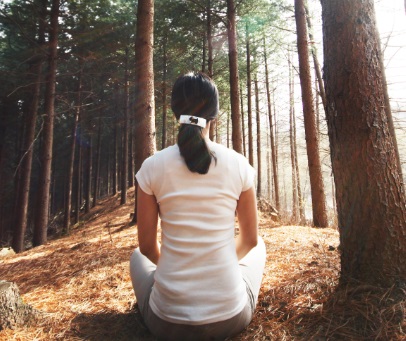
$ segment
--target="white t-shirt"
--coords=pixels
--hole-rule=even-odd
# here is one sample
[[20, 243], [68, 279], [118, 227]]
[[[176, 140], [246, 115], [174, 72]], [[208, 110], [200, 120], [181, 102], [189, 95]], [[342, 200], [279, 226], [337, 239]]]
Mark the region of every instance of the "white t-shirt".
[[240, 194], [254, 185], [255, 172], [243, 155], [216, 143], [206, 140], [210, 149], [214, 152], [217, 158], [217, 165], [213, 159], [208, 173], [203, 175], [189, 171], [177, 145], [166, 148], [145, 160], [136, 176], [139, 185], [144, 192], [156, 197], [159, 207], [162, 231], [162, 239], [161, 254], [155, 275], [155, 281], [150, 298], [150, 307], [157, 316], [164, 320], [175, 323], [200, 325], [229, 319], [239, 313], [247, 303], [246, 287], [239, 268], [234, 239], [235, 210]]

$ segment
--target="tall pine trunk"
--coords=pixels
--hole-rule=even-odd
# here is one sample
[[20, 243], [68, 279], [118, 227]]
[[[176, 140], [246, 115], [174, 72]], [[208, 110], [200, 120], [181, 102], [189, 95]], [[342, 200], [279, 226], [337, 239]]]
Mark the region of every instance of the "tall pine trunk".
[[33, 241], [34, 246], [43, 245], [47, 240], [47, 232], [49, 216], [49, 208], [51, 173], [53, 146], [53, 138], [55, 110], [54, 105], [55, 101], [56, 81], [57, 57], [58, 33], [59, 5], [59, 0], [52, 0], [49, 31], [49, 45], [48, 68], [46, 79], [45, 101], [44, 108], [45, 109], [42, 143], [40, 152], [41, 168], [39, 178], [39, 183], [37, 197], [37, 202]]
[[294, 80], [293, 69], [292, 64], [290, 58], [290, 51], [288, 51], [289, 73], [289, 96], [290, 100], [289, 115], [289, 134], [290, 146], [291, 168], [292, 190], [292, 214], [291, 218], [294, 223], [297, 223], [299, 215], [298, 206], [299, 201], [298, 198], [298, 191], [296, 171], [295, 147], [294, 138], [294, 118], [295, 114], [294, 91]]
[[129, 75], [128, 62], [128, 55], [129, 51], [126, 47], [125, 69], [124, 90], [124, 108], [123, 131], [123, 137], [122, 160], [121, 192], [120, 205], [124, 205], [127, 201], [128, 176], [128, 168], [129, 156], [128, 158], [129, 150], [129, 104], [129, 80], [128, 73]]
[[327, 121], [331, 150], [332, 168], [335, 179], [341, 254], [341, 282], [353, 279], [370, 284], [391, 287], [397, 285], [404, 287], [406, 280], [406, 197], [397, 159], [395, 137], [390, 126], [386, 105], [387, 97], [381, 49], [376, 24], [373, 0], [357, 1], [346, 0], [334, 1], [322, 0], [323, 39], [324, 45], [324, 76], [327, 100]]
[[228, 37], [229, 59], [230, 85], [230, 99], [231, 109], [232, 131], [232, 139], [233, 149], [239, 153], [242, 153], [241, 119], [239, 96], [239, 91], [238, 62], [237, 45], [236, 22], [236, 10], [234, 0], [227, 0], [227, 27]]
[[38, 7], [41, 8], [40, 16], [38, 19], [38, 36], [37, 45], [35, 50], [35, 55], [32, 59], [29, 69], [32, 77], [31, 96], [31, 102], [25, 115], [25, 124], [26, 130], [22, 150], [22, 158], [20, 162], [19, 181], [16, 196], [17, 197], [15, 215], [15, 224], [13, 230], [13, 234], [12, 247], [16, 253], [24, 251], [24, 241], [27, 224], [28, 207], [32, 167], [33, 149], [34, 140], [41, 85], [42, 71], [44, 58], [42, 50], [45, 40], [46, 0], [38, 1]]
[[328, 222], [325, 193], [321, 165], [319, 150], [319, 142], [315, 119], [315, 114], [313, 102], [312, 88], [310, 70], [306, 22], [304, 5], [303, 0], [295, 0], [295, 15], [297, 31], [297, 41], [299, 60], [299, 72], [302, 94], [303, 109], [307, 151], [309, 171], [312, 202], [313, 220], [314, 227], [328, 227]]
[[243, 151], [243, 155], [246, 156], [246, 143], [245, 126], [244, 109], [243, 96], [242, 91], [242, 87], [240, 83], [240, 97], [241, 115], [241, 122], [242, 128], [241, 126], [242, 132], [242, 139]]
[[258, 198], [260, 198], [262, 194], [262, 167], [261, 146], [261, 133], [260, 110], [259, 103], [260, 101], [259, 96], [259, 92], [257, 75], [255, 75], [254, 83], [255, 95], [256, 114], [257, 130], [257, 194]]
[[[206, 25], [207, 45], [207, 49], [208, 57], [207, 55], [208, 76], [213, 79], [213, 47], [212, 24], [212, 17], [211, 0], [206, 0]], [[217, 120], [212, 120], [211, 122], [209, 134], [209, 139], [214, 140], [216, 133]]]
[[[76, 225], [79, 222], [80, 218], [80, 213], [82, 201], [83, 176], [82, 171], [83, 167], [82, 166], [82, 140], [81, 131], [79, 130], [78, 132], [80, 144], [79, 142], [78, 145], [77, 152], [78, 158], [76, 165], [76, 190], [75, 211], [75, 221]], [[79, 122], [79, 126], [80, 128], [80, 124]]]
[[321, 69], [320, 64], [318, 60], [316, 44], [314, 43], [313, 28], [312, 22], [310, 16], [309, 10], [308, 9], [307, 0], [304, 0], [304, 5], [307, 24], [308, 30], [308, 34], [310, 42], [311, 50], [315, 71], [316, 77], [316, 81], [318, 86], [319, 94], [322, 100], [323, 108], [326, 109], [326, 98], [324, 86], [322, 78]]
[[80, 113], [81, 107], [82, 76], [82, 65], [81, 67], [78, 82], [78, 90], [77, 94], [76, 105], [74, 115], [74, 120], [72, 130], [71, 142], [69, 159], [67, 179], [66, 188], [66, 194], [64, 206], [64, 229], [65, 233], [69, 233], [70, 223], [71, 208], [72, 194], [72, 190], [74, 167], [75, 155], [77, 131]]
[[248, 127], [248, 159], [251, 166], [255, 165], [254, 164], [253, 151], [253, 139], [252, 116], [252, 99], [251, 76], [251, 62], [250, 43], [249, 26], [246, 22], [246, 52], [247, 74], [247, 105]]
[[[144, 160], [155, 153], [155, 114], [154, 91], [153, 54], [153, 34], [154, 12], [154, 0], [139, 0], [138, 5], [137, 18], [135, 59], [136, 75], [135, 84], [136, 84], [135, 107], [134, 119], [135, 125], [135, 144], [136, 148], [135, 153], [135, 172], [138, 172]], [[133, 222], [136, 223], [137, 202], [137, 198], [135, 198], [135, 212]]]
[[164, 37], [163, 44], [163, 69], [162, 90], [162, 145], [161, 149], [162, 149], [166, 148], [167, 140], [167, 42], [168, 38], [166, 34]]
[[272, 105], [270, 89], [269, 74], [267, 56], [265, 38], [264, 39], [264, 57], [265, 69], [266, 85], [267, 101], [268, 115], [270, 130], [270, 140], [271, 148], [272, 164], [273, 186], [274, 190], [275, 204], [278, 211], [280, 207], [279, 188], [278, 177], [276, 149], [275, 142], [274, 129], [272, 109]]
[[101, 117], [99, 117], [98, 124], [97, 146], [96, 147], [96, 157], [95, 172], [93, 180], [93, 198], [92, 207], [94, 207], [97, 205], [100, 189], [100, 172], [101, 150], [101, 144], [102, 126]]

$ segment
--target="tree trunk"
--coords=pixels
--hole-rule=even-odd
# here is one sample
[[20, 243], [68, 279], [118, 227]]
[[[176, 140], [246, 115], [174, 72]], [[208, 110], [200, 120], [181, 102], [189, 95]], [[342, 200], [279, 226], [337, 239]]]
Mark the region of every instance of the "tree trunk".
[[133, 122], [133, 118], [129, 111], [129, 113], [129, 141], [129, 162], [128, 160], [129, 166], [129, 172], [128, 187], [130, 188], [134, 186], [134, 176], [135, 178], [134, 169], [134, 145]]
[[204, 73], [206, 72], [206, 40], [206, 33], [203, 33], [202, 46], [202, 63], [201, 72]]
[[[83, 180], [82, 171], [82, 143], [78, 143], [77, 153], [78, 157], [76, 169], [76, 191], [75, 212], [75, 221], [76, 225], [79, 222], [80, 218], [80, 214], [82, 199], [82, 182], [83, 184], [82, 178]], [[82, 137], [80, 136], [81, 132], [79, 130], [79, 141], [82, 141]]]
[[[153, 33], [154, 11], [154, 0], [139, 0], [138, 5], [137, 18], [135, 59], [136, 61], [136, 77], [135, 82], [136, 86], [135, 107], [135, 112], [134, 114], [136, 146], [135, 155], [135, 174], [139, 170], [144, 160], [155, 153], [155, 114], [154, 91], [153, 54]], [[136, 223], [137, 201], [135, 199], [135, 212], [133, 222]]]
[[129, 116], [129, 79], [128, 75], [129, 71], [128, 66], [128, 54], [129, 52], [127, 47], [126, 50], [125, 66], [124, 93], [124, 102], [125, 100], [123, 127], [123, 137], [122, 160], [122, 165], [121, 188], [121, 194], [120, 205], [126, 204], [127, 200], [128, 176], [128, 163], [129, 145], [128, 147], [129, 141], [129, 128], [128, 124]]
[[242, 135], [243, 155], [246, 156], [246, 143], [245, 128], [244, 109], [243, 98], [242, 91], [242, 87], [240, 83], [240, 97], [241, 115], [242, 134]]
[[236, 10], [234, 0], [227, 0], [227, 28], [228, 36], [229, 58], [230, 86], [231, 119], [232, 121], [232, 139], [233, 149], [239, 153], [242, 153], [241, 119], [239, 97], [239, 92], [238, 61], [237, 46], [236, 23]]
[[166, 148], [167, 134], [167, 41], [168, 39], [166, 34], [163, 41], [163, 69], [162, 90], [162, 145], [161, 149], [162, 149]]
[[336, 1], [322, 0], [323, 39], [324, 45], [324, 72], [327, 101], [327, 120], [331, 151], [332, 167], [335, 179], [341, 254], [341, 282], [353, 279], [375, 285], [390, 287], [396, 284], [404, 287], [406, 279], [406, 197], [399, 170], [393, 134], [389, 125], [386, 107], [385, 80], [381, 62], [382, 56], [376, 24], [373, 0], [357, 1], [346, 0]]
[[65, 207], [64, 218], [64, 227], [65, 233], [69, 233], [70, 223], [71, 208], [72, 194], [72, 190], [74, 167], [75, 155], [76, 143], [77, 131], [80, 113], [81, 107], [81, 102], [82, 80], [82, 64], [81, 69], [79, 74], [77, 98], [72, 131], [72, 136], [70, 153], [69, 160], [66, 189], [66, 195], [64, 209]]
[[299, 167], [298, 161], [297, 144], [297, 137], [296, 120], [295, 111], [293, 111], [293, 139], [294, 151], [295, 169], [296, 179], [297, 193], [299, 216], [300, 223], [303, 224], [305, 223], [305, 219], [304, 202], [301, 189], [301, 185]]
[[290, 100], [289, 121], [289, 135], [290, 145], [291, 167], [292, 189], [292, 214], [291, 218], [294, 223], [298, 222], [299, 213], [298, 208], [298, 194], [297, 190], [298, 188], [297, 184], [296, 167], [295, 151], [294, 134], [294, 117], [295, 113], [294, 106], [295, 106], [294, 99], [294, 80], [293, 69], [292, 64], [290, 58], [290, 52], [288, 49], [289, 78], [289, 96]]
[[52, 163], [53, 141], [54, 119], [55, 114], [54, 110], [56, 83], [57, 56], [58, 34], [59, 4], [59, 0], [52, 0], [52, 4], [50, 17], [49, 38], [49, 60], [48, 73], [46, 79], [46, 85], [44, 111], [45, 111], [44, 120], [43, 136], [41, 149], [40, 153], [41, 165], [37, 198], [37, 204], [33, 240], [33, 245], [36, 246], [46, 243], [47, 239], [47, 233], [49, 214], [50, 184], [51, 180], [51, 169]]
[[270, 139], [272, 160], [273, 180], [275, 199], [276, 210], [280, 210], [279, 188], [278, 179], [277, 160], [274, 131], [273, 117], [272, 110], [272, 106], [270, 88], [269, 76], [267, 56], [265, 42], [264, 38], [264, 56], [265, 68], [266, 86], [267, 98], [268, 114], [270, 130]]
[[307, 0], [304, 0], [304, 5], [306, 18], [308, 29], [308, 34], [311, 48], [310, 48], [313, 59], [314, 66], [316, 75], [316, 79], [318, 86], [319, 93], [322, 100], [323, 106], [323, 107], [326, 111], [326, 96], [323, 82], [322, 77], [320, 65], [319, 60], [318, 62], [317, 49], [314, 40], [313, 32], [313, 28], [307, 3]]
[[260, 198], [262, 194], [262, 167], [261, 146], [261, 125], [260, 118], [259, 97], [259, 93], [257, 75], [255, 75], [254, 83], [255, 93], [256, 112], [257, 130], [257, 197]]
[[28, 207], [32, 167], [33, 149], [34, 140], [41, 85], [43, 61], [42, 50], [45, 40], [46, 0], [39, 0], [39, 8], [41, 8], [41, 14], [39, 19], [38, 32], [38, 47], [36, 53], [30, 66], [30, 74], [33, 76], [31, 94], [31, 102], [27, 112], [25, 114], [25, 124], [26, 130], [22, 150], [22, 158], [20, 162], [19, 181], [16, 196], [15, 224], [13, 228], [13, 236], [12, 247], [16, 253], [24, 251], [24, 241], [27, 224]]
[[86, 162], [87, 161], [85, 172], [85, 191], [84, 195], [85, 199], [85, 213], [87, 213], [90, 211], [91, 191], [92, 169], [92, 158], [93, 150], [92, 152], [93, 147], [92, 136], [89, 132], [88, 134]]
[[[93, 184], [93, 198], [92, 207], [96, 207], [99, 195], [100, 185], [100, 171], [101, 149], [101, 145], [102, 125], [101, 118], [99, 118], [98, 125], [98, 135], [97, 140], [96, 155], [95, 174], [93, 179], [94, 183]], [[122, 178], [125, 171], [124, 169], [122, 172]]]
[[295, 0], [295, 13], [297, 32], [297, 42], [299, 58], [299, 73], [301, 85], [306, 141], [310, 179], [311, 195], [312, 199], [313, 221], [314, 226], [319, 227], [327, 227], [328, 223], [325, 194], [321, 166], [319, 151], [319, 143], [316, 125], [312, 91], [308, 47], [306, 21], [303, 0]]
[[[227, 148], [230, 148], [230, 113], [228, 109], [227, 114], [227, 131], [226, 135], [227, 139]], [[216, 136], [218, 136], [219, 135], [217, 131], [216, 132]]]
[[252, 118], [252, 107], [251, 96], [252, 98], [251, 89], [251, 60], [250, 49], [249, 28], [248, 23], [246, 23], [246, 52], [247, 74], [247, 105], [248, 127], [248, 157], [250, 165], [252, 166], [254, 165], [253, 152], [253, 139]]
[[113, 177], [112, 181], [113, 189], [113, 195], [116, 195], [118, 191], [118, 166], [119, 160], [118, 156], [119, 152], [119, 132], [120, 122], [118, 110], [118, 104], [120, 101], [118, 93], [118, 88], [115, 89], [116, 93], [116, 102], [117, 102], [116, 106], [115, 119], [114, 129], [113, 156]]
[[[205, 0], [207, 1], [206, 8], [206, 27], [208, 55], [208, 75], [212, 80], [213, 78], [213, 47], [212, 26], [212, 22], [211, 15], [212, 17], [211, 4], [211, 0]], [[209, 138], [213, 141], [214, 141], [215, 135], [216, 130], [217, 120], [213, 120], [210, 125]]]

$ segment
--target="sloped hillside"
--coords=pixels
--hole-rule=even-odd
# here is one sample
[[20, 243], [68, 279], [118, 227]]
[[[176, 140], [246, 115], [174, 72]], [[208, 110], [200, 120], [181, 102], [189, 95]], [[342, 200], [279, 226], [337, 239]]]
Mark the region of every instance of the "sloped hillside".
[[[119, 197], [113, 197], [103, 201], [73, 229], [71, 235], [53, 240], [46, 245], [0, 260], [0, 279], [17, 283], [24, 301], [40, 312], [38, 320], [30, 326], [0, 331], [0, 340], [154, 340], [142, 324], [136, 308], [129, 275], [128, 263], [130, 255], [137, 243], [137, 226], [129, 226], [130, 216], [133, 210], [133, 201], [119, 207]], [[267, 244], [268, 256], [266, 270], [256, 315], [250, 326], [233, 340], [283, 340], [306, 338], [301, 321], [306, 315], [318, 313], [336, 285], [339, 268], [338, 251], [338, 232], [333, 229], [316, 229], [300, 226], [276, 226], [266, 215], [261, 215], [260, 232]]]

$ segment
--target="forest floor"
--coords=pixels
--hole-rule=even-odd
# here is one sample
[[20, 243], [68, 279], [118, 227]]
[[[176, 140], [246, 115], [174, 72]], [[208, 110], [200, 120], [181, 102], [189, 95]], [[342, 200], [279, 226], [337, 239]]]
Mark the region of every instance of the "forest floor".
[[[0, 279], [15, 282], [19, 287], [23, 300], [40, 312], [39, 318], [30, 325], [0, 331], [0, 340], [155, 340], [144, 327], [136, 307], [129, 274], [129, 258], [137, 243], [137, 228], [129, 225], [130, 215], [133, 211], [133, 192], [127, 205], [119, 206], [120, 196], [104, 199], [83, 219], [82, 223], [73, 228], [70, 235], [53, 239], [47, 244], [19, 254], [0, 259]], [[280, 226], [261, 212], [260, 219], [260, 232], [267, 246], [267, 260], [264, 278], [254, 319], [245, 330], [231, 340], [406, 340], [404, 315], [405, 305], [401, 301], [394, 309], [393, 305], [371, 309], [382, 304], [383, 298], [390, 297], [391, 293], [386, 291], [374, 296], [369, 288], [362, 286], [352, 292], [347, 290], [344, 296], [366, 295], [367, 299], [357, 300], [344, 298], [342, 293], [336, 293], [340, 266], [338, 246], [339, 240], [338, 232], [331, 228], [322, 229], [300, 226]], [[400, 309], [401, 322], [390, 323], [395, 317], [399, 318]]]

